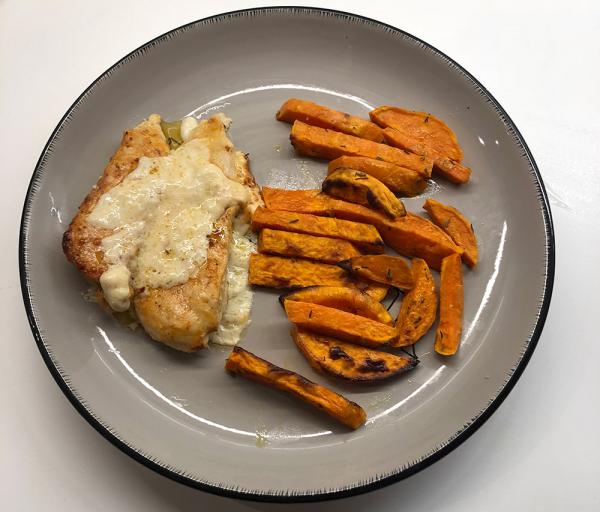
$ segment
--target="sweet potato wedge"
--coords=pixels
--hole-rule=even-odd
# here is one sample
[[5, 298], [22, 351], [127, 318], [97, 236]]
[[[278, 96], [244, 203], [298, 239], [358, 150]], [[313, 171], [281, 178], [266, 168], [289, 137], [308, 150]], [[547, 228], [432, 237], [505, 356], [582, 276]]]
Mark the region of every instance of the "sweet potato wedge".
[[387, 186], [377, 179], [364, 172], [350, 169], [340, 169], [328, 175], [322, 185], [322, 191], [334, 197], [365, 206], [370, 207], [383, 213], [392, 219], [406, 215], [406, 211], [402, 203], [390, 190]]
[[432, 269], [440, 270], [443, 258], [454, 253], [461, 255], [463, 250], [455, 244], [447, 234], [429, 220], [410, 213], [378, 228], [385, 243], [404, 256], [423, 258]]
[[352, 282], [352, 287], [355, 288], [364, 294], [365, 294], [374, 300], [380, 302], [384, 300], [388, 293], [390, 286], [366, 280], [357, 280]]
[[360, 250], [370, 253], [382, 253], [384, 249], [384, 244], [376, 228], [367, 224], [333, 218], [325, 218], [309, 214], [272, 210], [260, 207], [255, 210], [252, 218], [251, 225], [253, 231], [257, 232], [261, 229], [268, 228], [278, 230], [347, 240], [355, 244]]
[[444, 230], [453, 240], [456, 244], [464, 250], [462, 257], [463, 261], [471, 268], [477, 264], [478, 256], [477, 240], [471, 222], [457, 209], [453, 207], [432, 199], [427, 199], [423, 207], [427, 212], [435, 224]]
[[334, 131], [306, 124], [300, 121], [295, 121], [292, 128], [290, 138], [292, 144], [298, 153], [309, 156], [331, 160], [345, 155], [350, 156], [361, 156], [378, 159], [415, 170], [425, 174], [430, 173], [433, 163], [429, 158], [386, 145]]
[[325, 216], [335, 216], [339, 218], [372, 224], [377, 228], [386, 244], [404, 256], [423, 258], [431, 268], [437, 270], [441, 269], [441, 262], [444, 257], [454, 253], [462, 254], [462, 249], [456, 245], [446, 233], [430, 221], [410, 213], [393, 221], [377, 211], [355, 204], [333, 198], [316, 189], [304, 190], [288, 190], [263, 187], [262, 191], [264, 200], [268, 208], [275, 210], [290, 211]]
[[336, 263], [345, 259], [362, 254], [353, 244], [345, 240], [302, 234], [265, 228], [261, 230], [258, 241], [258, 252], [293, 257], [304, 258], [327, 263]]
[[425, 335], [435, 321], [437, 309], [437, 295], [432, 274], [427, 264], [423, 259], [415, 258], [412, 263], [413, 287], [403, 298], [397, 319], [395, 324], [398, 332], [398, 337], [394, 343], [393, 347], [402, 347], [412, 345]]
[[463, 152], [453, 131], [442, 121], [429, 113], [407, 110], [399, 107], [389, 106], [380, 106], [369, 113], [371, 120], [379, 126], [392, 128], [412, 137], [420, 142], [429, 149], [455, 161], [460, 162], [463, 158]]
[[348, 271], [352, 275], [399, 288], [403, 290], [410, 290], [413, 286], [413, 278], [411, 270], [403, 258], [383, 254], [381, 255], [361, 255], [338, 263], [338, 266]]
[[342, 340], [370, 347], [381, 347], [390, 345], [394, 340], [397, 334], [394, 327], [360, 316], [325, 306], [295, 301], [285, 301], [284, 306], [289, 320], [300, 328]]
[[384, 183], [391, 191], [401, 196], [413, 196], [422, 192], [427, 187], [427, 179], [429, 176], [422, 174], [417, 171], [391, 163], [371, 158], [356, 156], [343, 156], [331, 161], [328, 165], [328, 175], [340, 169], [350, 169], [362, 171], [370, 175]]
[[249, 262], [249, 284], [280, 289], [293, 289], [319, 285], [349, 287], [358, 289], [376, 301], [382, 301], [388, 292], [389, 286], [363, 280], [354, 279], [343, 270], [337, 266], [309, 261], [261, 254], [251, 254]]
[[353, 281], [343, 270], [333, 265], [289, 258], [259, 254], [251, 254], [249, 262], [249, 284], [277, 288], [299, 288], [317, 285], [342, 286], [352, 286]]
[[337, 309], [368, 318], [389, 325], [393, 325], [393, 319], [386, 309], [379, 302], [368, 295], [358, 290], [346, 287], [330, 286], [314, 286], [280, 295], [281, 306], [285, 306], [285, 302], [289, 300], [309, 303], [321, 305]]
[[366, 207], [334, 198], [317, 189], [301, 190], [292, 190], [263, 187], [263, 196], [268, 209], [303, 213], [307, 213], [319, 216], [332, 217], [374, 225], [379, 231], [379, 226], [388, 223], [389, 219], [381, 213]]
[[466, 167], [455, 161], [444, 157], [431, 150], [410, 136], [392, 128], [384, 128], [385, 142], [392, 146], [410, 151], [433, 159], [435, 171], [450, 181], [456, 184], [462, 184], [468, 182], [471, 174], [471, 169]]
[[461, 262], [460, 255], [456, 254], [444, 258], [441, 269], [440, 286], [440, 317], [435, 340], [434, 348], [437, 353], [442, 355], [449, 356], [456, 353], [460, 344], [462, 331], [462, 321], [464, 301], [464, 295]]
[[338, 394], [326, 387], [313, 382], [294, 372], [279, 367], [237, 346], [232, 351], [225, 364], [225, 369], [232, 374], [241, 376], [273, 388], [284, 391], [321, 410], [336, 420], [353, 429], [360, 427], [366, 421], [366, 413], [359, 405]]
[[310, 125], [316, 126], [341, 132], [361, 138], [379, 142], [383, 142], [383, 132], [381, 128], [370, 121], [322, 106], [309, 101], [297, 99], [288, 99], [280, 108], [276, 115], [277, 120], [292, 124], [298, 120]]
[[403, 373], [412, 369], [418, 364], [418, 359], [409, 355], [397, 355], [370, 349], [341, 341], [334, 338], [322, 336], [306, 330], [295, 327], [292, 331], [292, 337], [300, 350], [314, 369], [318, 372], [328, 374], [351, 381], [365, 383], [376, 382]]
[[384, 128], [385, 139], [387, 143], [392, 145], [432, 159], [435, 170], [455, 183], [464, 183], [468, 181], [471, 171], [460, 164], [463, 157], [463, 153], [452, 130], [442, 121], [428, 113], [410, 111], [398, 107], [382, 106], [369, 113], [371, 120]]

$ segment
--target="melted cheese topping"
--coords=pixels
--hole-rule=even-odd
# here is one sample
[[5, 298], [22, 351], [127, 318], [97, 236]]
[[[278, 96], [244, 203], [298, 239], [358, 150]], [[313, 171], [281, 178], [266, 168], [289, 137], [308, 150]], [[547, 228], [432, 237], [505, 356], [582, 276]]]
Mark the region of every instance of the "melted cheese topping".
[[198, 126], [198, 122], [195, 118], [191, 117], [186, 117], [182, 119], [180, 129], [181, 136], [183, 141], [186, 142], [191, 138], [192, 131]]
[[[167, 156], [152, 158], [142, 157], [137, 168], [118, 185], [102, 196], [87, 220], [95, 227], [113, 229], [115, 233], [102, 240], [103, 257], [110, 267], [105, 274], [111, 272], [110, 286], [101, 284], [107, 300], [112, 307], [113, 302], [121, 310], [129, 308], [129, 294], [126, 301], [123, 297], [123, 287], [145, 288], [166, 288], [185, 283], [205, 261], [208, 245], [207, 237], [212, 231], [214, 223], [229, 206], [245, 204], [249, 199], [249, 193], [244, 186], [227, 178], [220, 169], [209, 161], [210, 154], [206, 141], [193, 138]], [[131, 280], [124, 271], [115, 273], [115, 267], [124, 267], [131, 273]]]
[[231, 346], [236, 345], [249, 322], [253, 294], [248, 284], [249, 258], [251, 253], [256, 250], [256, 244], [244, 236], [247, 227], [242, 224], [237, 226], [234, 232], [227, 270], [227, 301], [218, 330], [210, 335], [210, 341], [217, 344]]
[[103, 290], [105, 299], [113, 310], [119, 312], [123, 312], [130, 308], [130, 299], [132, 294], [129, 284], [131, 274], [129, 270], [124, 264], [111, 265], [108, 270], [103, 273], [100, 278], [100, 284]]

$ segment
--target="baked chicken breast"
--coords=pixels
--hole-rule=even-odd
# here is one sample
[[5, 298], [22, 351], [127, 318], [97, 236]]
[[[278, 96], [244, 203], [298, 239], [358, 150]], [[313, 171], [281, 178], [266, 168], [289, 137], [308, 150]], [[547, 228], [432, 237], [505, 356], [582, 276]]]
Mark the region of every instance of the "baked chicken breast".
[[201, 122], [186, 117], [173, 133], [158, 115], [154, 114], [124, 134], [121, 143], [98, 181], [83, 201], [63, 237], [63, 252], [85, 278], [98, 286], [100, 302], [111, 311], [127, 311], [134, 315], [151, 338], [181, 351], [192, 352], [206, 346], [210, 336], [218, 331], [228, 300], [228, 274], [231, 276], [230, 253], [241, 245], [233, 242], [242, 237], [251, 214], [262, 202], [260, 191], [250, 171], [247, 156], [235, 149], [227, 133], [230, 122], [222, 113]]

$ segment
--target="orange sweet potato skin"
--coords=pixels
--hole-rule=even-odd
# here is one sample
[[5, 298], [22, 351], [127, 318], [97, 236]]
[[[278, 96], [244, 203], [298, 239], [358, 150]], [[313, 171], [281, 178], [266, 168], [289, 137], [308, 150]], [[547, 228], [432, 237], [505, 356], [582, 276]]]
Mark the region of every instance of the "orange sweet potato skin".
[[383, 254], [384, 255], [362, 255], [337, 263], [340, 267], [359, 277], [386, 284], [405, 290], [410, 290], [413, 286], [413, 276], [411, 270], [407, 264], [402, 258]]
[[418, 360], [412, 356], [396, 355], [359, 346], [341, 341], [334, 338], [322, 336], [303, 329], [293, 328], [292, 337], [300, 350], [314, 369], [319, 372], [331, 375], [354, 382], [365, 383], [377, 382], [405, 372], [412, 369], [418, 364]]
[[412, 270], [414, 286], [403, 298], [396, 322], [398, 337], [393, 346], [400, 347], [412, 345], [425, 335], [435, 321], [437, 309], [437, 295], [434, 280], [427, 264], [423, 259], [415, 258], [412, 264]]
[[325, 218], [313, 215], [293, 212], [272, 210], [260, 207], [255, 210], [252, 218], [251, 229], [257, 233], [260, 229], [267, 228], [278, 230], [348, 240], [365, 252], [376, 253], [382, 253], [384, 249], [383, 242], [376, 228], [371, 225], [333, 218]]
[[324, 386], [317, 384], [294, 372], [279, 367], [237, 346], [232, 351], [226, 362], [225, 369], [232, 374], [238, 375], [276, 389], [284, 391], [321, 410], [336, 420], [353, 429], [360, 427], [366, 421], [366, 413], [360, 406]]
[[337, 309], [368, 318], [389, 325], [393, 325], [393, 320], [390, 314], [379, 302], [368, 295], [356, 289], [347, 287], [327, 286], [314, 286], [291, 292], [280, 296], [280, 301], [283, 306], [287, 300], [303, 302], [321, 305]]
[[478, 258], [478, 253], [477, 240], [471, 222], [457, 209], [453, 207], [432, 199], [427, 199], [423, 207], [432, 219], [434, 223], [444, 230], [453, 240], [456, 244], [464, 250], [462, 257], [463, 261], [471, 268], [477, 264]]
[[443, 156], [437, 153], [410, 136], [392, 128], [385, 128], [384, 133], [385, 141], [392, 146], [410, 151], [433, 159], [434, 170], [455, 184], [463, 184], [469, 181], [471, 173], [471, 169], [460, 164], [460, 163]]
[[438, 354], [448, 356], [454, 355], [457, 351], [460, 344], [462, 331], [462, 321], [464, 302], [464, 296], [461, 261], [460, 255], [456, 254], [444, 258], [442, 264], [440, 282], [440, 317], [435, 340], [434, 349]]
[[382, 301], [388, 291], [388, 287], [377, 283], [354, 279], [339, 267], [323, 263], [261, 254], [251, 254], [249, 262], [249, 284], [279, 289], [289, 289], [302, 288], [310, 286], [338, 286], [358, 289], [376, 301]]
[[456, 245], [448, 235], [437, 226], [427, 219], [409, 213], [405, 216], [393, 221], [380, 213], [365, 207], [330, 197], [316, 189], [304, 190], [288, 190], [263, 187], [262, 191], [264, 200], [268, 208], [276, 210], [301, 212], [324, 216], [335, 216], [339, 218], [353, 220], [374, 225], [378, 230], [385, 243], [402, 255], [410, 257], [419, 257], [425, 260], [431, 268], [437, 270], [441, 269], [441, 262], [444, 257], [454, 253], [462, 254], [462, 249]]
[[395, 328], [363, 317], [329, 307], [313, 304], [294, 301], [286, 301], [284, 306], [289, 320], [298, 327], [327, 336], [331, 336], [341, 340], [370, 347], [383, 347], [391, 344], [397, 335]]
[[293, 125], [290, 136], [292, 144], [298, 153], [313, 157], [331, 160], [343, 156], [361, 156], [378, 159], [392, 163], [427, 174], [431, 170], [433, 162], [425, 156], [421, 156], [398, 149], [385, 144], [381, 144], [342, 133], [306, 124], [297, 120]]
[[384, 183], [391, 191], [401, 196], [406, 196], [410, 197], [421, 193], [426, 188], [428, 175], [422, 174], [420, 172], [377, 159], [355, 156], [343, 156], [331, 161], [328, 165], [328, 175], [339, 169], [350, 169], [362, 171], [370, 175]]
[[297, 120], [307, 124], [341, 132], [358, 137], [378, 142], [383, 142], [383, 132], [381, 128], [375, 124], [367, 120], [325, 107], [312, 102], [298, 99], [288, 99], [281, 107], [276, 115], [277, 120], [292, 124]]
[[263, 253], [292, 257], [304, 258], [316, 261], [321, 261], [325, 263], [335, 263], [354, 256], [360, 255], [360, 251], [351, 243], [345, 240], [302, 234], [265, 228], [261, 230], [258, 241], [258, 252]]

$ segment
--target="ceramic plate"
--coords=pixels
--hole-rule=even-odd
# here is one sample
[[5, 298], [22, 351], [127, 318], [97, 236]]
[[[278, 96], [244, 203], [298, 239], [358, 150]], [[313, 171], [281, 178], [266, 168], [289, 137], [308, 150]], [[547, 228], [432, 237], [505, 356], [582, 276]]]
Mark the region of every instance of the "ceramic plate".
[[[33, 332], [44, 360], [63, 392], [90, 424], [117, 447], [154, 470], [188, 485], [229, 496], [280, 501], [322, 499], [360, 493], [401, 479], [436, 461], [471, 435], [501, 403], [522, 372], [536, 346], [549, 305], [554, 270], [553, 230], [542, 180], [523, 138], [501, 106], [473, 76], [437, 49], [400, 30], [369, 19], [333, 11], [298, 8], [271, 8], [235, 12], [201, 20], [167, 33], [137, 49], [105, 72], [75, 101], [53, 133], [39, 160], [26, 198], [21, 228], [20, 265], [24, 300]], [[232, 140], [250, 156], [253, 171], [260, 185], [317, 188], [325, 175], [325, 163], [295, 155], [289, 143], [289, 126], [273, 119], [277, 108], [288, 97], [302, 97], [364, 117], [373, 106], [389, 104], [431, 112], [448, 122], [464, 148], [466, 165], [473, 168], [472, 182], [459, 188], [437, 179], [422, 196], [405, 201], [409, 210], [419, 212], [426, 195], [458, 206], [472, 219], [480, 244], [480, 265], [465, 274], [464, 335], [459, 355], [447, 360], [432, 352], [433, 332], [416, 346], [421, 363], [412, 373], [377, 386], [346, 385], [315, 374], [290, 340], [288, 323], [273, 293], [256, 292], [251, 325], [240, 345], [275, 363], [330, 386], [365, 407], [369, 418], [365, 427], [351, 432], [283, 394], [228, 376], [222, 367], [230, 350], [214, 346], [196, 355], [181, 354], [150, 341], [143, 333], [127, 330], [83, 297], [88, 286], [62, 255], [60, 236], [119, 143], [121, 132], [155, 111], [170, 120], [189, 114], [204, 117], [222, 111], [233, 119]]]

